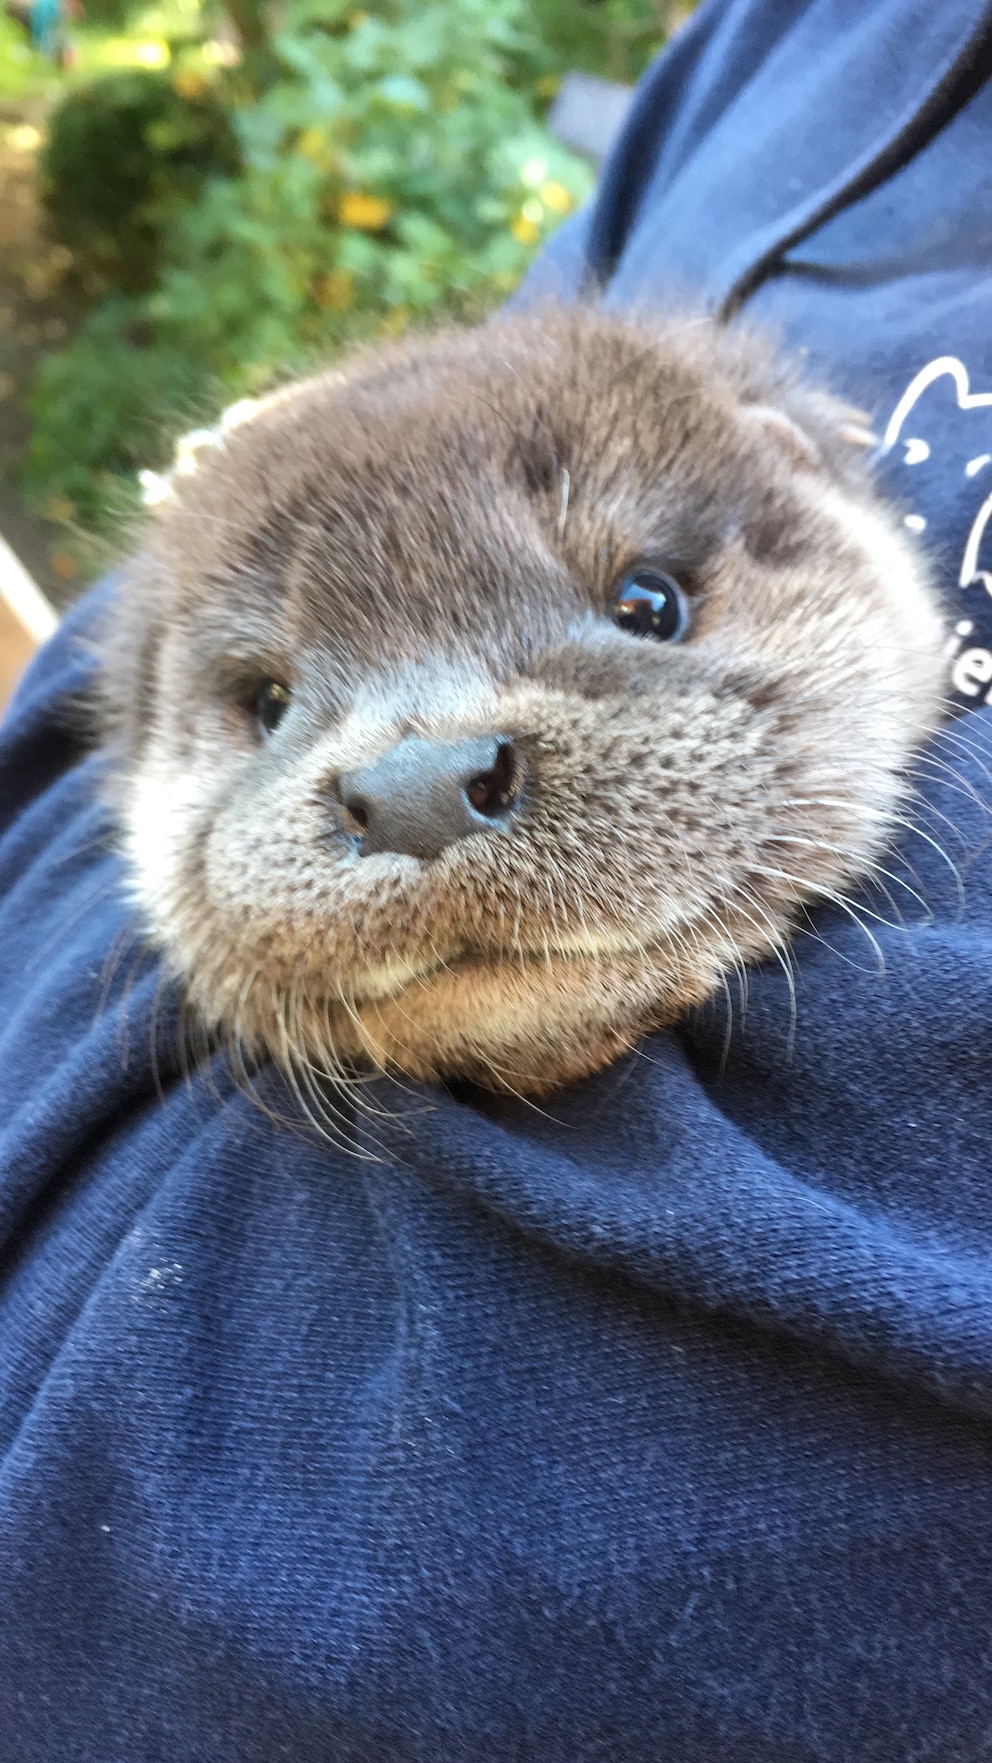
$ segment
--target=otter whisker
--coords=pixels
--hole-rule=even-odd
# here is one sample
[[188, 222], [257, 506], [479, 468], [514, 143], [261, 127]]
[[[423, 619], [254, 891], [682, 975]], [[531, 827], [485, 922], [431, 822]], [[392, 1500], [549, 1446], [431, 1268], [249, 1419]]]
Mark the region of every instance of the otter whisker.
[[556, 533], [558, 544], [563, 542], [568, 510], [571, 478], [568, 470], [561, 468], [561, 496]]
[[[884, 975], [886, 968], [885, 954], [879, 943], [859, 914], [864, 909], [841, 893], [824, 885], [811, 881], [808, 877], [798, 878], [786, 871], [767, 868], [763, 868], [759, 871], [791, 882], [803, 890], [834, 905], [857, 926], [876, 955], [876, 970], [880, 977]], [[842, 952], [834, 950], [843, 960], [851, 961]]]
[[[879, 878], [886, 878], [902, 889], [919, 904], [928, 922], [933, 922], [934, 913], [922, 895], [900, 876], [895, 874], [873, 860], [867, 861], [862, 858], [857, 865], [873, 882], [886, 899], [898, 924], [905, 923], [890, 891]], [[831, 842], [792, 834], [769, 834], [766, 843], [798, 845], [810, 850], [822, 850], [830, 855], [854, 860], [856, 855]], [[864, 904], [863, 910], [882, 924], [888, 923]]]
[[733, 884], [731, 890], [732, 894], [744, 897], [759, 915], [756, 921], [744, 907], [734, 906], [751, 925], [764, 924], [762, 935], [768, 951], [776, 961], [785, 976], [790, 1004], [790, 1023], [786, 1046], [786, 1058], [788, 1063], [793, 1057], [797, 1015], [797, 1004], [794, 967], [789, 946], [774, 923], [755, 899], [752, 893], [741, 885]]

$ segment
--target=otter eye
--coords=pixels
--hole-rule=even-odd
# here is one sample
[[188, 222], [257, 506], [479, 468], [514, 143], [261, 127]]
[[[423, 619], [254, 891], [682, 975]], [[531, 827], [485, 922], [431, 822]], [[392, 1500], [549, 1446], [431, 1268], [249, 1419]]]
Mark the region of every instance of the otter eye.
[[263, 730], [270, 734], [275, 731], [283, 717], [291, 701], [291, 691], [273, 679], [268, 679], [263, 683], [254, 700], [254, 712]]
[[678, 641], [687, 631], [690, 618], [690, 609], [687, 595], [675, 579], [664, 572], [646, 569], [637, 569], [627, 574], [618, 585], [613, 606], [613, 619], [620, 629], [639, 637], [649, 637], [662, 642]]

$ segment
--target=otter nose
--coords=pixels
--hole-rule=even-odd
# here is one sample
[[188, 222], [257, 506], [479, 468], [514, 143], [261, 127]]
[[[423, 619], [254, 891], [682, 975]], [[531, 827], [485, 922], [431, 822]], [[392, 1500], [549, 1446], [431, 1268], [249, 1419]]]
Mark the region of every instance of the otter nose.
[[512, 742], [498, 735], [444, 744], [409, 735], [374, 764], [340, 774], [337, 787], [340, 800], [362, 832], [361, 854], [396, 853], [429, 859], [437, 856], [449, 845], [470, 834], [488, 830], [513, 812], [518, 781], [518, 763]]

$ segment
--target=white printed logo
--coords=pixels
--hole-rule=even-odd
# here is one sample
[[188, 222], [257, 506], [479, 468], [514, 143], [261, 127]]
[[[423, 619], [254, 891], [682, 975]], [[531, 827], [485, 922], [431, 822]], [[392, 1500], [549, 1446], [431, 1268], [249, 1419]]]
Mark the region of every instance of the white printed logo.
[[[992, 392], [972, 393], [967, 369], [958, 358], [947, 355], [934, 359], [916, 374], [899, 400], [885, 429], [881, 450], [884, 456], [900, 443], [904, 450], [902, 463], [908, 467], [918, 466], [931, 457], [931, 445], [923, 436], [903, 432], [922, 395], [935, 382], [946, 377], [954, 383], [957, 407], [961, 410], [992, 409]], [[958, 621], [949, 654], [954, 689], [966, 697], [977, 698], [992, 681], [992, 651], [982, 648], [962, 649], [962, 644], [974, 630], [974, 622], [966, 618]], [[992, 596], [992, 570], [978, 567], [983, 538], [992, 516], [992, 491], [986, 495], [973, 518], [963, 552], [958, 577], [960, 589], [979, 584]], [[992, 464], [992, 451], [983, 451], [969, 458], [963, 468], [966, 479], [980, 479]], [[915, 511], [905, 518], [911, 531], [924, 532], [927, 522], [923, 515]], [[992, 691], [987, 692], [985, 702], [992, 702]], [[992, 471], [987, 472], [986, 483], [992, 478]]]

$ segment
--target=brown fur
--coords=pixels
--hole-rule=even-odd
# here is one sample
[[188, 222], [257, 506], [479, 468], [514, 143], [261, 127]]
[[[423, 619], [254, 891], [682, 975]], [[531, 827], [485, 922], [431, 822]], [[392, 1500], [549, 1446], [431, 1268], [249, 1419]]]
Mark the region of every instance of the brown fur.
[[[762, 343], [699, 320], [624, 322], [591, 312], [544, 312], [375, 352], [279, 395], [202, 460], [156, 513], [105, 642], [105, 705], [117, 805], [140, 910], [203, 1020], [290, 1066], [335, 1070], [355, 1057], [426, 1078], [456, 1074], [539, 1093], [593, 1070], [712, 991], [731, 967], [779, 948], [801, 903], [831, 897], [870, 870], [903, 800], [906, 767], [937, 711], [941, 628], [920, 564], [840, 432], [850, 414], [793, 381]], [[392, 854], [359, 857], [332, 792], [339, 772], [375, 760], [409, 732], [446, 741], [494, 733], [511, 737], [526, 763], [527, 791], [511, 824], [452, 844], [432, 861]], [[611, 592], [641, 559], [662, 560], [694, 597], [692, 631], [675, 646], [627, 636], [610, 622]], [[292, 710], [273, 735], [261, 736], [248, 706], [266, 675], [293, 688]]]

